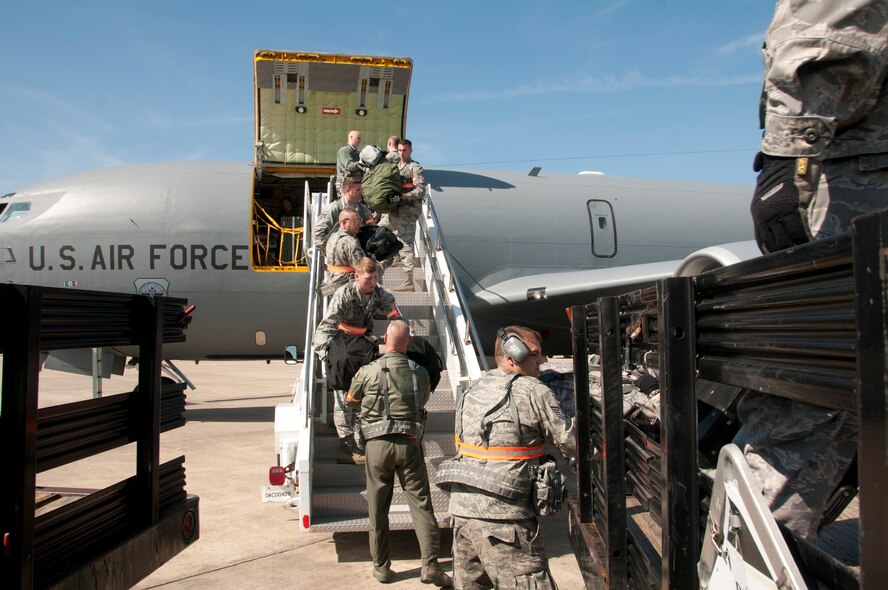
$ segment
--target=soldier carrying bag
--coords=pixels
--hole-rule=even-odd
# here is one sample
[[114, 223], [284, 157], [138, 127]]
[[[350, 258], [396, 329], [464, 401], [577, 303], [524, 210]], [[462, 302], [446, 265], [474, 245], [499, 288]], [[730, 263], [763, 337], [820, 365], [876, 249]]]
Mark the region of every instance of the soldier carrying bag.
[[387, 259], [393, 256], [402, 249], [404, 245], [389, 228], [382, 226], [372, 224], [368, 224], [361, 227], [356, 237], [360, 243], [361, 247], [367, 254], [372, 256], [379, 262]]
[[364, 439], [368, 440], [392, 434], [401, 434], [415, 437], [419, 442], [423, 436], [427, 412], [424, 408], [418, 387], [416, 369], [418, 364], [408, 359], [408, 365], [412, 374], [413, 393], [415, 405], [416, 421], [391, 418], [391, 406], [389, 398], [388, 377], [389, 370], [386, 365], [385, 357], [377, 361], [381, 369], [378, 396], [382, 398], [384, 413], [382, 420], [367, 424], [363, 423], [369, 413], [365, 410], [361, 414], [361, 433]]
[[365, 173], [362, 182], [362, 191], [364, 200], [371, 209], [380, 213], [387, 213], [393, 211], [398, 204], [389, 200], [392, 195], [401, 195], [403, 188], [403, 184], [397, 164], [383, 162], [375, 166]]
[[371, 337], [365, 334], [352, 334], [339, 329], [337, 332], [331, 340], [326, 357], [328, 387], [339, 390], [348, 390], [352, 379], [359, 368], [379, 357], [379, 347]]

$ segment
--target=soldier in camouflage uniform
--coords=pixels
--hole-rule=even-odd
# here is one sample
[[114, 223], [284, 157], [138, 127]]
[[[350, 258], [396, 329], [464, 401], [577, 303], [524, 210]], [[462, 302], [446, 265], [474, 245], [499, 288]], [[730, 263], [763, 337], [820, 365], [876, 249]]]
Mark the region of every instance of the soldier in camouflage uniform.
[[[355, 280], [348, 283], [333, 294], [324, 317], [315, 330], [312, 342], [313, 348], [323, 363], [326, 357], [327, 350], [334, 335], [340, 330], [355, 334], [372, 334], [374, 319], [386, 319], [401, 318], [393, 295], [378, 285], [378, 264], [370, 258], [362, 258], [353, 264]], [[360, 452], [361, 441], [356, 428], [357, 414], [354, 409], [345, 402], [345, 391], [335, 390], [334, 423], [341, 441], [340, 455], [349, 454], [355, 462], [363, 462], [363, 456]]]
[[356, 237], [361, 225], [359, 213], [351, 209], [343, 209], [339, 215], [340, 230], [328, 239], [325, 252], [326, 268], [326, 276], [321, 288], [324, 295], [330, 297], [338, 288], [352, 280], [354, 276], [354, 269], [352, 265], [358, 260], [367, 256]]
[[421, 582], [450, 587], [453, 581], [441, 570], [438, 562], [440, 535], [432, 504], [429, 482], [422, 447], [423, 409], [430, 396], [430, 380], [427, 370], [407, 358], [406, 352], [411, 338], [408, 323], [397, 320], [390, 323], [385, 335], [385, 355], [358, 370], [352, 382], [347, 398], [348, 403], [361, 403], [361, 429], [366, 440], [366, 471], [370, 550], [374, 565], [374, 577], [382, 583], [393, 581], [394, 572], [390, 569], [389, 514], [396, 473], [407, 500], [421, 552]]
[[318, 248], [323, 252], [325, 248], [327, 239], [335, 232], [338, 226], [339, 213], [346, 208], [357, 210], [361, 216], [361, 225], [372, 222], [372, 212], [362, 199], [362, 186], [359, 180], [348, 178], [344, 181], [342, 189], [342, 197], [328, 204], [323, 210], [312, 231], [312, 246]]
[[405, 188], [395, 209], [386, 215], [380, 224], [392, 230], [404, 246], [396, 256], [385, 261], [384, 268], [392, 265], [397, 258], [402, 262], [406, 275], [405, 282], [401, 285], [392, 288], [393, 291], [414, 291], [415, 287], [413, 283], [414, 261], [413, 245], [415, 240], [416, 224], [421, 212], [421, 207], [425, 192], [424, 172], [422, 166], [412, 159], [412, 142], [407, 139], [402, 139], [397, 147], [400, 155], [399, 169]]
[[[552, 392], [537, 379], [539, 367], [545, 360], [540, 348], [540, 336], [534, 330], [512, 325], [498, 335], [495, 345], [496, 369], [489, 371], [462, 396], [456, 415], [457, 457], [439, 468], [435, 483], [451, 492], [449, 510], [453, 517], [453, 555], [455, 588], [465, 590], [531, 588], [543, 589], [554, 588], [531, 499], [532, 468], [543, 455], [546, 442], [551, 442], [566, 456], [576, 456], [575, 424], [564, 413]], [[525, 355], [513, 355], [512, 344], [516, 338], [522, 343]], [[505, 352], [502, 342], [508, 340]]]
[[347, 139], [347, 144], [338, 150], [336, 164], [336, 186], [338, 194], [342, 196], [342, 187], [345, 179], [350, 177], [359, 180], [363, 177], [363, 169], [359, 164], [359, 146], [361, 142], [361, 132], [356, 130], [350, 130]]
[[[759, 245], [764, 254], [849, 230], [852, 217], [888, 204], [888, 1], [850, 0], [839, 2], [780, 0], [768, 31], [764, 50], [765, 76], [762, 104], [764, 134], [761, 153], [756, 157], [755, 168], [760, 173], [751, 208]], [[738, 415], [744, 425], [734, 440], [744, 452], [777, 521], [810, 541], [816, 538], [818, 524], [829, 496], [851, 463], [856, 449], [856, 420], [853, 414], [757, 393], [749, 393], [738, 404]]]

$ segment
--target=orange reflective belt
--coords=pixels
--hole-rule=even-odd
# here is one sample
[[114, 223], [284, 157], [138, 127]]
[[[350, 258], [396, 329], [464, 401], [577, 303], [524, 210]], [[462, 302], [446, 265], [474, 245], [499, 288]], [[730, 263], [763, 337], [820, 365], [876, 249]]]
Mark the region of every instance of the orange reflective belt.
[[349, 325], [343, 322], [339, 322], [338, 329], [348, 333], [361, 335], [367, 333], [367, 328], [363, 328]]
[[329, 272], [334, 273], [355, 273], [353, 267], [346, 265], [339, 265], [327, 264], [326, 267]]
[[398, 311], [395, 306], [392, 306], [391, 310], [386, 316], [387, 319], [390, 319], [394, 317], [396, 318], [400, 318], [401, 317], [399, 312]]
[[541, 457], [545, 455], [545, 444], [527, 447], [490, 447], [486, 448], [465, 443], [459, 440], [459, 436], [455, 433], [455, 443], [458, 454], [478, 459], [487, 460], [505, 460], [510, 461], [529, 460]]

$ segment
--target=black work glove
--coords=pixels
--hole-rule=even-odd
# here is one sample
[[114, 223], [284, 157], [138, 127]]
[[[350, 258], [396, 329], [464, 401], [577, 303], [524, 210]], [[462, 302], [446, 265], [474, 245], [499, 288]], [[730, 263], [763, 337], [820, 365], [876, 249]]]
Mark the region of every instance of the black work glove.
[[799, 192], [795, 180], [796, 159], [771, 156], [759, 152], [755, 158], [753, 169], [759, 174], [751, 206], [751, 212], [755, 229], [755, 238], [762, 252], [767, 253], [783, 249], [810, 241], [805, 225], [799, 210]]
[[401, 200], [401, 196], [395, 193], [392, 193], [386, 200], [390, 203], [397, 203]]

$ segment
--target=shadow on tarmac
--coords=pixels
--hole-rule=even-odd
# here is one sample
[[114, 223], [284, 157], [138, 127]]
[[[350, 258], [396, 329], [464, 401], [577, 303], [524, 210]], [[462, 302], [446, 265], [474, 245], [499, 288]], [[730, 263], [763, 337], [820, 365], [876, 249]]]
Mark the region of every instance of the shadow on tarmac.
[[[369, 537], [367, 532], [339, 532], [333, 534], [333, 541], [336, 548], [337, 561], [342, 563], [357, 562], [366, 562], [369, 566], [371, 562], [369, 550]], [[390, 559], [394, 562], [405, 560], [420, 559], [420, 549], [414, 531], [410, 530], [396, 530], [390, 532]], [[452, 529], [442, 527], [441, 531], [439, 555], [443, 558], [450, 558], [452, 554]], [[420, 574], [417, 570], [416, 575]]]
[[274, 422], [274, 407], [234, 407], [232, 408], [190, 408], [186, 410], [185, 417], [188, 422]]

